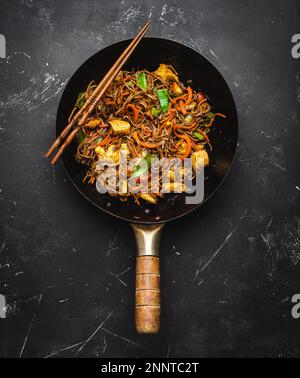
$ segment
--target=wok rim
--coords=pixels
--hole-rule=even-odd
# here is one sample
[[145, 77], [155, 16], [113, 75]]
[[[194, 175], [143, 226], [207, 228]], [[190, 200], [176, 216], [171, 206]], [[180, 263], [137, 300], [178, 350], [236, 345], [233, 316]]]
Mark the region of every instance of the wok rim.
[[[211, 61], [211, 60], [192, 47], [183, 43], [169, 39], [157, 37], [145, 37], [142, 39], [151, 40], [159, 40], [173, 43], [188, 49], [201, 56], [203, 60], [207, 61], [219, 74], [223, 79], [228, 88], [232, 98], [233, 111], [236, 119], [236, 141], [232, 159], [225, 174], [219, 183], [215, 188], [202, 202], [171, 218], [163, 220], [151, 221], [135, 220], [126, 218], [117, 214], [115, 214], [97, 204], [84, 193], [77, 185], [71, 176], [62, 157], [59, 162], [62, 164], [63, 168], [72, 184], [80, 194], [94, 206], [107, 214], [116, 218], [130, 223], [147, 225], [156, 224], [163, 224], [175, 220], [177, 220], [193, 212], [208, 201], [217, 191], [223, 184], [232, 168], [233, 163], [236, 157], [239, 140], [239, 119], [236, 104], [231, 89], [224, 77], [221, 73]], [[124, 43], [130, 43], [131, 39], [124, 39], [104, 47], [90, 56], [82, 63], [80, 65], [70, 78], [60, 97], [60, 99], [56, 114], [56, 136], [58, 136], [57, 129], [58, 119], [58, 115], [60, 111], [61, 101], [66, 91], [72, 80], [73, 76], [81, 70], [82, 66], [86, 64], [89, 60], [102, 51], [116, 45]]]

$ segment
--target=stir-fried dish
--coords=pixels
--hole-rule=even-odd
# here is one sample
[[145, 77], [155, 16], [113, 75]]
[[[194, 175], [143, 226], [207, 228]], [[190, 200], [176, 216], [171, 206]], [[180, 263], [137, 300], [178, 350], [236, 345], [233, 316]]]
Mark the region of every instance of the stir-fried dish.
[[[113, 160], [118, 168], [120, 156], [120, 151], [124, 151], [128, 160], [137, 158], [147, 163], [145, 167], [138, 164], [128, 169], [126, 174], [138, 183], [141, 176], [148, 175], [150, 182], [151, 176], [151, 162], [153, 158], [178, 158], [183, 160], [191, 157], [193, 169], [196, 170], [197, 158], [202, 158], [205, 166], [209, 164], [208, 150], [213, 150], [209, 137], [210, 129], [217, 116], [225, 118], [224, 114], [212, 112], [207, 96], [202, 92], [198, 92], [180, 82], [177, 72], [172, 66], [161, 64], [154, 73], [146, 70], [136, 71], [121, 71], [106, 92], [85, 124], [77, 134], [78, 144], [76, 157], [79, 162], [88, 167], [84, 182], [91, 184], [95, 184], [99, 175], [98, 162], [109, 158]], [[139, 204], [141, 200], [155, 204], [162, 195], [159, 191], [155, 193], [131, 193], [127, 187], [113, 194], [126, 201], [128, 197], [134, 197], [135, 201]], [[85, 91], [80, 93], [70, 119], [77, 110], [81, 108], [96, 86], [95, 82], [91, 82]], [[170, 169], [170, 181], [169, 186], [170, 192], [174, 191], [176, 184], [173, 179], [173, 173]], [[161, 185], [161, 177], [158, 184]]]

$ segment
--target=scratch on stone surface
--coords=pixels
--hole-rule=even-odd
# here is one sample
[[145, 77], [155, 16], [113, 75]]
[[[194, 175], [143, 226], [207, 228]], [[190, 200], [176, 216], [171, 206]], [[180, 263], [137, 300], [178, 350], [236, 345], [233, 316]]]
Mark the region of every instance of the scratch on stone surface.
[[121, 272], [117, 275], [119, 277], [124, 274], [130, 270], [131, 270], [131, 267], [127, 267], [126, 269]]
[[166, 358], [169, 358], [171, 349], [171, 340], [169, 340], [167, 352]]
[[[210, 265], [222, 250], [223, 248], [229, 240], [241, 222], [245, 217], [247, 213], [248, 209], [245, 210], [245, 211], [238, 222], [231, 231], [226, 237], [222, 244], [220, 245], [210, 258], [202, 268], [200, 268], [198, 272], [204, 272], [206, 268]], [[194, 277], [197, 278], [197, 277], [198, 276]]]
[[59, 303], [64, 303], [70, 300], [68, 299], [70, 298], [66, 298], [61, 300], [60, 299]]
[[265, 232], [268, 231], [268, 230], [272, 224], [273, 220], [273, 218], [272, 216], [266, 227]]
[[127, 25], [132, 23], [142, 14], [141, 11], [141, 6], [135, 7], [130, 6], [127, 10], [123, 11], [122, 10], [122, 15], [119, 19], [119, 20], [112, 22], [111, 26], [106, 30], [109, 32], [113, 32], [111, 31], [118, 32], [124, 34], [126, 34], [127, 29]]
[[108, 247], [106, 255], [109, 256], [111, 253], [112, 252], [118, 249], [120, 247], [116, 245], [116, 242], [118, 238], [120, 230], [118, 230], [114, 238], [109, 241]]
[[131, 344], [135, 345], [136, 343], [131, 340], [117, 334], [103, 327], [102, 328], [101, 330], [113, 336], [118, 338]]
[[35, 321], [37, 312], [43, 297], [43, 294], [40, 294], [38, 302], [34, 313], [29, 327], [23, 343], [19, 356], [21, 358], [26, 347], [28, 339], [30, 335], [34, 322]]
[[0, 252], [1, 254], [4, 249], [6, 245], [6, 242], [3, 242], [1, 248], [0, 247]]
[[56, 172], [54, 168], [52, 168], [52, 172], [53, 184], [56, 185]]
[[192, 45], [196, 47], [199, 51], [200, 52], [202, 53], [203, 52], [199, 45], [197, 41], [192, 38], [191, 39]]
[[174, 251], [176, 255], [180, 256], [182, 254], [176, 250], [176, 247], [173, 243], [172, 245], [172, 250]]
[[75, 356], [79, 354], [85, 347], [93, 338], [99, 331], [103, 326], [109, 319], [112, 315], [113, 315], [114, 311], [111, 311], [107, 316], [97, 328], [86, 340], [83, 344], [77, 351], [75, 354]]
[[172, 339], [174, 331], [175, 324], [178, 313], [178, 311], [176, 311], [173, 319], [172, 322], [170, 330], [168, 346], [166, 357], [167, 358], [171, 357], [170, 356], [171, 351]]
[[281, 165], [276, 162], [273, 161], [273, 160], [265, 158], [266, 162], [267, 161], [281, 170], [286, 172], [287, 170], [286, 168], [281, 166]]
[[300, 220], [296, 215], [292, 221], [286, 221], [275, 229], [274, 232], [266, 232], [267, 230], [263, 233], [260, 236], [266, 248], [266, 253], [265, 258], [267, 265], [267, 274], [270, 280], [274, 280], [276, 271], [278, 265], [278, 261], [284, 257], [288, 260], [292, 267], [296, 267], [300, 261]]
[[212, 55], [218, 60], [219, 60], [219, 58], [211, 49], [209, 50]]
[[260, 157], [272, 165], [276, 167], [285, 172], [288, 170], [281, 164], [284, 164], [284, 157], [283, 150], [281, 146], [272, 146], [270, 151], [269, 152], [269, 156], [265, 156], [265, 154], [260, 154]]
[[300, 187], [296, 185], [296, 189], [299, 191], [300, 191]]
[[283, 301], [282, 299], [280, 303], [282, 304], [287, 302], [289, 299], [289, 297], [284, 298]]
[[33, 76], [29, 81], [26, 86], [26, 88], [17, 93], [9, 94], [7, 95], [6, 99], [0, 99], [0, 106], [3, 111], [13, 110], [17, 109], [21, 111], [31, 111], [39, 107], [50, 99], [56, 96], [64, 87], [68, 80], [61, 81], [58, 77], [57, 73], [52, 74], [48, 73], [44, 73], [44, 77], [40, 76]]
[[267, 261], [268, 267], [267, 265], [268, 270], [267, 273], [268, 277], [272, 280], [274, 276], [277, 265], [277, 260], [278, 252], [275, 245], [274, 235], [269, 233], [265, 234], [267, 235], [261, 234], [261, 237], [263, 241], [266, 246], [267, 252], [269, 256], [268, 260]]
[[224, 246], [228, 241], [234, 232], [237, 226], [235, 226], [233, 230], [228, 234], [223, 242], [218, 248], [207, 262], [200, 270], [200, 272], [206, 271], [205, 270], [212, 262], [217, 256], [220, 253]]
[[121, 279], [120, 279], [118, 274], [115, 274], [110, 271], [108, 272], [115, 278], [123, 285], [127, 287], [127, 284]]
[[185, 17], [184, 12], [178, 7], [170, 6], [169, 9], [167, 4], [163, 4], [160, 16], [158, 20], [170, 27], [174, 27], [181, 23], [181, 24], [185, 24], [187, 21]]
[[105, 336], [103, 339], [104, 345], [102, 350], [102, 354], [104, 354], [105, 353], [107, 349], [107, 344]]
[[71, 349], [81, 345], [85, 342], [83, 341], [84, 342], [79, 342], [75, 344], [68, 346], [53, 352], [50, 354], [44, 357], [45, 358], [49, 358], [56, 355], [60, 353]]

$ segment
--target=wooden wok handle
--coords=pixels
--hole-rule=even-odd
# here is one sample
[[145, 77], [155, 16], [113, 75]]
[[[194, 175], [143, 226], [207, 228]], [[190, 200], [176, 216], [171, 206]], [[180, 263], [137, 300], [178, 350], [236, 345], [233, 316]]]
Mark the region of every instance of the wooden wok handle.
[[135, 310], [136, 322], [136, 328], [138, 333], [158, 333], [160, 326], [160, 279], [159, 256], [138, 256], [136, 263], [136, 306]]
[[144, 225], [132, 224], [136, 236], [137, 248], [136, 275], [136, 290], [135, 297], [136, 301], [135, 308], [135, 315], [136, 329], [138, 333], [146, 334], [154, 334], [159, 332], [160, 324], [160, 272], [158, 252], [161, 229], [163, 228], [163, 224], [153, 225]]

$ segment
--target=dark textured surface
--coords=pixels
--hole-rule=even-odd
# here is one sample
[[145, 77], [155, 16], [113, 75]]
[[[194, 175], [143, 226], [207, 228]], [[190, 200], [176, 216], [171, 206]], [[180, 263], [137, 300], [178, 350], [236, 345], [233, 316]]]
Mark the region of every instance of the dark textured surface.
[[[6, 295], [8, 307], [7, 319], [0, 319], [0, 356], [127, 356], [201, 357], [207, 356], [300, 356], [300, 321], [291, 318], [291, 297], [300, 291], [299, 146], [299, 73], [299, 61], [292, 59], [290, 52], [292, 35], [298, 32], [296, 1], [146, 1], [24, 1], [0, 1], [0, 31], [7, 39], [7, 59], [0, 59], [0, 151], [1, 175], [0, 292]], [[212, 61], [224, 76], [233, 91], [238, 108], [240, 123], [240, 141], [237, 156], [228, 178], [219, 192], [197, 212], [167, 226], [163, 237], [161, 252], [163, 309], [161, 333], [156, 336], [138, 336], [134, 329], [134, 273], [135, 251], [133, 236], [129, 226], [100, 212], [81, 197], [72, 187], [60, 165], [53, 171], [42, 155], [54, 136], [56, 111], [61, 93], [68, 79], [82, 62], [104, 46], [131, 37], [149, 15], [155, 22], [149, 35], [169, 38], [190, 45]]]

